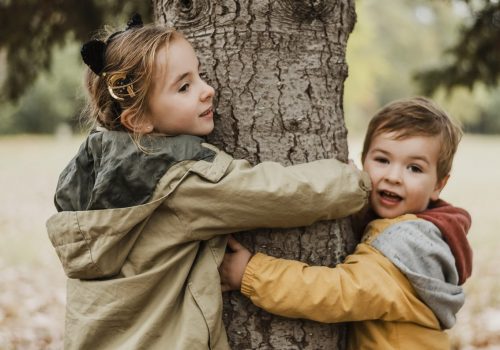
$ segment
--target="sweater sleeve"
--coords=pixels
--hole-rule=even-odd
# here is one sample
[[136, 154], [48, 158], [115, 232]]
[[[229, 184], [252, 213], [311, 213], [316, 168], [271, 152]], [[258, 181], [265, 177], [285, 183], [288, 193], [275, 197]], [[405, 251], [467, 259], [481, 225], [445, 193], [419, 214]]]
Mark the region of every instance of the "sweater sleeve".
[[359, 244], [355, 252], [342, 263], [333, 268], [318, 266], [309, 266], [301, 262], [274, 258], [258, 253], [251, 260], [247, 266], [242, 283], [241, 292], [252, 300], [254, 304], [272, 313], [291, 318], [304, 318], [329, 323], [380, 319], [390, 321], [416, 320], [425, 324], [436, 324], [436, 319], [430, 310], [422, 305], [413, 292], [408, 282], [398, 269], [368, 244]]
[[[195, 168], [178, 186], [169, 199], [169, 205], [180, 219], [189, 229], [189, 240], [205, 240], [217, 235], [259, 228], [288, 227], [307, 226], [317, 221], [334, 219], [347, 216], [359, 210], [366, 204], [371, 184], [367, 174], [334, 159], [327, 159], [286, 167], [274, 162], [264, 162], [252, 167], [247, 161], [230, 159], [225, 155], [225, 166], [204, 168], [207, 162], [200, 161]], [[215, 160], [214, 165], [218, 162], [219, 155]]]

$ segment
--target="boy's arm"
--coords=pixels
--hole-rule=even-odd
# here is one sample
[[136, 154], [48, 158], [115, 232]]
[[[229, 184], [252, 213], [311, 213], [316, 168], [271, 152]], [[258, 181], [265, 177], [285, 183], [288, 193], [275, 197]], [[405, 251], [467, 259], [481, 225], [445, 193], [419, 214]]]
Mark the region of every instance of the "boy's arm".
[[[177, 215], [180, 221], [189, 228], [190, 236], [186, 239], [203, 240], [222, 234], [258, 228], [287, 227], [306, 226], [321, 220], [329, 220], [347, 216], [359, 210], [366, 204], [371, 184], [367, 174], [334, 159], [327, 159], [286, 167], [274, 162], [264, 162], [252, 167], [247, 161], [230, 159], [225, 169], [218, 168], [207, 162], [198, 162], [198, 169], [190, 170], [191, 175], [186, 176], [173, 192], [166, 203]], [[204, 165], [210, 166], [206, 169], [200, 169]], [[214, 161], [215, 165], [218, 160], [219, 154]]]
[[374, 249], [366, 244], [360, 244], [353, 255], [349, 256], [344, 263], [338, 265], [334, 268], [319, 266], [309, 266], [302, 262], [274, 258], [263, 254], [256, 254], [247, 265], [242, 281], [241, 292], [252, 300], [254, 304], [272, 313], [291, 318], [304, 318], [327, 323], [378, 319], [387, 320], [418, 320], [426, 324], [433, 324], [437, 322], [431, 311], [423, 305], [414, 294], [407, 280], [398, 269]]
[[222, 292], [240, 290], [243, 276], [247, 265], [253, 254], [243, 246], [235, 239], [231, 236], [229, 236], [227, 245], [231, 252], [226, 252], [219, 268], [219, 272], [221, 280], [221, 286]]

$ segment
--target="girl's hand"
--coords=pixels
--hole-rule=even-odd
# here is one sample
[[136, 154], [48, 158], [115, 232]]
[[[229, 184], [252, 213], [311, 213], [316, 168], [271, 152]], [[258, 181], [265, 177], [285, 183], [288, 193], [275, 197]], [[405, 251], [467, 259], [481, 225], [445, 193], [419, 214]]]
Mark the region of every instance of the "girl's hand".
[[357, 166], [353, 159], [348, 159], [348, 165], [350, 166], [359, 172], [361, 172], [361, 171]]
[[240, 290], [243, 276], [247, 265], [252, 255], [250, 251], [240, 244], [237, 240], [230, 236], [228, 242], [228, 246], [233, 252], [226, 252], [224, 256], [222, 264], [219, 268], [219, 272], [221, 280], [221, 284], [222, 292], [225, 292], [235, 290]]

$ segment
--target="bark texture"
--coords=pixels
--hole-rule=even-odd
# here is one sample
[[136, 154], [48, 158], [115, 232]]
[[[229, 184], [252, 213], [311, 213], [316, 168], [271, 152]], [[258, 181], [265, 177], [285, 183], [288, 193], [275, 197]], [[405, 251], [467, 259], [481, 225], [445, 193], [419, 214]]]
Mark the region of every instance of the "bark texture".
[[[254, 163], [270, 160], [293, 164], [332, 157], [345, 161], [347, 157], [347, 133], [343, 118], [343, 84], [347, 74], [345, 55], [347, 40], [355, 22], [354, 0], [156, 0], [154, 4], [156, 21], [177, 27], [193, 43], [208, 81], [216, 89], [216, 127], [209, 140], [237, 158], [245, 158]], [[284, 319], [267, 313], [255, 307], [237, 292], [224, 297], [224, 319], [232, 349], [343, 349], [343, 330], [341, 326], [321, 324], [309, 321]], [[338, 220], [290, 230], [262, 230], [237, 236], [250, 249], [275, 256], [301, 260], [311, 264], [332, 266], [342, 260], [355, 243], [348, 220]]]

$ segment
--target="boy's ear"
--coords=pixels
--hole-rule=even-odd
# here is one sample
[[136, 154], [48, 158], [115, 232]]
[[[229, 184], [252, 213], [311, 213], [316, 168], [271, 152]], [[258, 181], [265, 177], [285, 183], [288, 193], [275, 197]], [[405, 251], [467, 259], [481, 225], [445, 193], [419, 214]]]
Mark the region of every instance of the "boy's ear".
[[440, 193], [443, 189], [447, 183], [448, 180], [450, 176], [450, 174], [449, 174], [444, 177], [444, 178], [437, 182], [437, 183], [434, 190], [431, 195], [431, 200], [434, 201], [438, 200], [439, 198]]
[[148, 120], [142, 119], [137, 118], [135, 113], [130, 109], [125, 109], [120, 116], [121, 123], [129, 130], [133, 132], [144, 134], [151, 133], [153, 130], [153, 126]]

